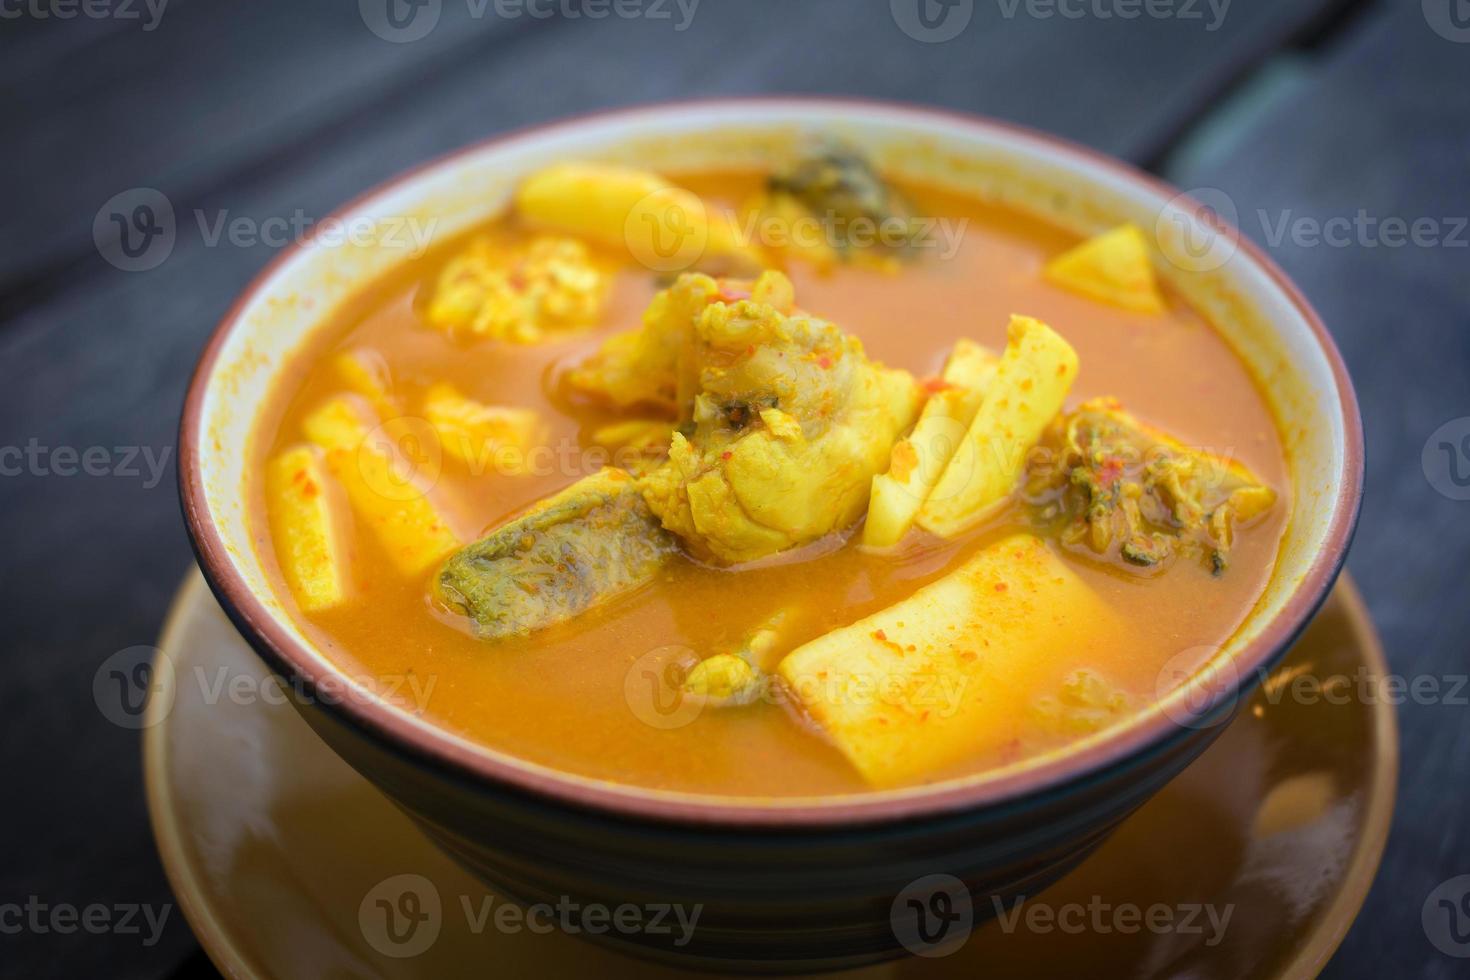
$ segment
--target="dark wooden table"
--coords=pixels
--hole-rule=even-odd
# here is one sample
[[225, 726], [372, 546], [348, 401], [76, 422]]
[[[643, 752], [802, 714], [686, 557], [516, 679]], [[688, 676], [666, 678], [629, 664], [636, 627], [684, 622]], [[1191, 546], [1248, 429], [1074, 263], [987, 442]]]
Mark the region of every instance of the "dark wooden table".
[[[97, 665], [118, 650], [152, 642], [171, 594], [191, 562], [177, 507], [173, 467], [177, 416], [188, 373], [211, 327], [274, 248], [213, 242], [193, 218], [317, 216], [411, 164], [510, 127], [602, 107], [691, 96], [773, 92], [839, 93], [917, 101], [985, 113], [1062, 134], [1158, 171], [1186, 188], [1218, 188], [1235, 204], [1245, 233], [1265, 244], [1317, 305], [1343, 348], [1361, 397], [1369, 443], [1367, 505], [1350, 563], [1384, 635], [1396, 674], [1452, 679], [1470, 672], [1470, 607], [1463, 582], [1470, 559], [1470, 510], [1444, 461], [1426, 469], [1420, 455], [1441, 425], [1470, 415], [1470, 38], [1464, 0], [1262, 0], [1170, 5], [1175, 16], [1103, 17], [1127, 3], [1043, 5], [982, 0], [957, 38], [929, 44], [905, 35], [884, 0], [702, 0], [687, 25], [677, 3], [658, 4], [670, 17], [591, 19], [581, 1], [531, 4], [551, 17], [498, 17], [495, 3], [443, 0], [432, 32], [407, 44], [387, 41], [366, 26], [375, 0], [260, 0], [235, 4], [172, 0], [156, 20], [142, 1], [108, 0], [99, 18], [64, 0], [0, 4], [0, 454], [0, 466], [0, 584], [5, 682], [0, 688], [0, 750], [8, 792], [0, 829], [0, 902], [167, 904], [172, 899], [153, 850], [140, 788], [138, 737], [102, 717], [91, 695]], [[1435, 951], [1419, 923], [1424, 899], [1439, 882], [1470, 870], [1470, 713], [1463, 701], [1402, 707], [1404, 769], [1394, 830], [1374, 891], [1328, 976], [1466, 976], [1466, 964]], [[157, 977], [209, 968], [176, 911], [156, 946], [117, 933], [0, 932], [0, 972], [10, 975]], [[169, 258], [148, 272], [121, 272], [101, 258], [93, 221], [109, 197], [144, 186], [164, 192], [181, 218]], [[1418, 242], [1394, 244], [1387, 220], [1422, 223]], [[1355, 222], [1349, 232], [1319, 241], [1309, 233], [1336, 218]], [[90, 447], [93, 475], [68, 473]]]

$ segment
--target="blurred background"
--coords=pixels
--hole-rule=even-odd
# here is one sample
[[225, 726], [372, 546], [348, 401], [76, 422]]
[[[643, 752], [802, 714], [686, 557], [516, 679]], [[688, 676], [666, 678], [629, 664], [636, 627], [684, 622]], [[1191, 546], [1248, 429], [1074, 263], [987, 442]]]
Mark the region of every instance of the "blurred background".
[[[1366, 507], [1349, 563], [1384, 637], [1395, 674], [1453, 679], [1470, 671], [1470, 252], [1470, 5], [1466, 0], [958, 0], [394, 0], [0, 0], [0, 594], [0, 752], [7, 784], [0, 826], [0, 903], [171, 903], [142, 802], [138, 734], [110, 722], [92, 695], [97, 667], [120, 650], [153, 644], [171, 597], [192, 563], [175, 492], [176, 427], [186, 381], [208, 334], [247, 281], [287, 243], [343, 202], [404, 169], [475, 140], [563, 115], [656, 100], [761, 93], [820, 93], [902, 100], [988, 114], [1068, 137], [1230, 203], [1242, 232], [1267, 249], [1314, 302], [1343, 350], [1361, 399], [1369, 447]], [[1326, 977], [1465, 976], [1465, 966], [1427, 941], [1420, 912], [1438, 884], [1470, 871], [1470, 706], [1449, 698], [1400, 707], [1404, 765], [1394, 832], [1367, 905]], [[41, 932], [0, 921], [0, 974], [169, 978], [211, 970], [177, 908], [151, 945], [137, 935]], [[123, 233], [138, 201], [161, 202], [144, 250]]]

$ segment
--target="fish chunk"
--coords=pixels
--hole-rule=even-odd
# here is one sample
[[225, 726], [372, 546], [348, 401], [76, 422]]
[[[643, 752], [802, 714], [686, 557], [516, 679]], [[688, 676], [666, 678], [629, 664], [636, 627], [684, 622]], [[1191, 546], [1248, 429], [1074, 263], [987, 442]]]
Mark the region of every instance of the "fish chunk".
[[752, 287], [747, 298], [712, 301], [699, 310], [679, 364], [689, 366], [696, 393], [680, 410], [693, 418], [673, 436], [669, 460], [642, 480], [645, 498], [662, 523], [699, 556], [730, 564], [762, 558], [812, 541], [857, 522], [865, 510], [872, 476], [885, 465], [894, 442], [914, 422], [921, 392], [913, 376], [868, 360], [859, 341], [832, 324], [796, 309], [792, 283], [782, 273], [767, 272]]
[[480, 237], [446, 263], [424, 312], [427, 324], [460, 339], [492, 338], [518, 344], [532, 344], [593, 324], [604, 307], [612, 276], [579, 239], [540, 234], [525, 244], [502, 242]]
[[682, 406], [692, 406], [694, 380], [686, 353], [692, 344], [694, 320], [705, 307], [720, 300], [723, 286], [716, 279], [698, 273], [681, 276], [671, 287], [659, 292], [643, 315], [641, 327], [613, 336], [591, 357], [568, 372], [567, 383], [572, 389], [622, 408], [642, 407], [656, 411], [671, 419], [679, 417]]
[[628, 473], [607, 467], [542, 502], [451, 557], [439, 571], [434, 594], [442, 604], [468, 617], [477, 636], [487, 639], [524, 635], [568, 620], [605, 601], [630, 592], [652, 580], [677, 550], [677, 543], [658, 524]]
[[911, 245], [921, 229], [903, 195], [881, 177], [868, 158], [854, 147], [828, 142], [816, 146], [770, 177], [763, 204], [769, 217], [790, 229], [801, 227], [798, 208], [823, 227], [823, 241], [801, 250], [821, 264], [831, 256], [846, 260], [912, 258]]
[[1239, 461], [1189, 446], [1131, 416], [1114, 398], [1091, 399], [1053, 423], [1028, 471], [1024, 493], [1039, 524], [1054, 527], [1064, 545], [1076, 552], [1148, 574], [1182, 555], [1202, 561], [1216, 577], [1226, 572], [1236, 532], [1272, 508], [1278, 496]]

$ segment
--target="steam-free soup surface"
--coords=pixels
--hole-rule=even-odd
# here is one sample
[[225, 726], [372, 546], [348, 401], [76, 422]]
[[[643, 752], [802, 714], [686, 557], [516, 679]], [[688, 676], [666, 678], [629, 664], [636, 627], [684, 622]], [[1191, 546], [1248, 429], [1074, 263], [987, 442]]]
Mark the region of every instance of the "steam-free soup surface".
[[[952, 541], [913, 531], [895, 554], [865, 552], [852, 534], [737, 571], [689, 560], [671, 562], [648, 587], [524, 638], [487, 643], [429, 598], [434, 569], [406, 577], [361, 525], [353, 531], [352, 602], [331, 611], [299, 615], [308, 633], [332, 659], [445, 728], [499, 751], [570, 773], [649, 788], [719, 794], [773, 796], [854, 793], [872, 788], [803, 714], [770, 697], [741, 707], [684, 708], [655, 679], [670, 662], [732, 647], [784, 609], [783, 644], [794, 646], [893, 605], [1007, 534], [1036, 528], [1024, 505], [1015, 502]], [[1283, 450], [1270, 414], [1250, 375], [1213, 328], [1175, 296], [1163, 314], [1132, 313], [1061, 289], [1041, 277], [1042, 264], [1078, 243], [1074, 237], [1028, 217], [921, 187], [906, 187], [918, 213], [946, 217], [963, 234], [894, 272], [854, 264], [823, 271], [796, 259], [787, 266], [800, 306], [861, 339], [870, 357], [922, 377], [936, 376], [958, 337], [1002, 349], [1010, 314], [1022, 313], [1049, 323], [1075, 347], [1082, 367], [1067, 404], [1106, 394], [1185, 443], [1236, 459], [1278, 492], [1287, 486]], [[646, 269], [625, 261], [615, 274], [611, 297], [595, 328], [535, 344], [465, 343], [423, 325], [424, 294], [460, 241], [406, 263], [329, 315], [268, 408], [252, 451], [257, 469], [301, 441], [304, 417], [343, 388], [330, 363], [334, 352], [369, 347], [389, 364], [395, 396], [412, 405], [443, 381], [485, 404], [530, 408], [544, 420], [553, 452], [540, 455], [530, 474], [479, 472], [445, 455], [433, 492], [454, 532], [465, 543], [605, 463], [589, 440], [590, 431], [624, 416], [568, 394], [560, 379], [612, 334], [634, 327], [661, 283]], [[1236, 539], [1226, 574], [1183, 559], [1150, 576], [1064, 553], [1067, 566], [1127, 624], [1062, 655], [1135, 711], [1157, 698], [1162, 668], [1203, 661], [1234, 632], [1264, 589], [1287, 516], [1280, 503]], [[1060, 691], [992, 704], [1009, 737], [981, 747], [962, 762], [918, 777], [926, 782], [969, 774], [1035, 756], [1089, 731], [1037, 706], [1056, 703]], [[681, 179], [708, 201], [735, 207], [761, 183], [754, 173]], [[265, 513], [265, 490], [251, 488], [260, 557], [277, 568]]]

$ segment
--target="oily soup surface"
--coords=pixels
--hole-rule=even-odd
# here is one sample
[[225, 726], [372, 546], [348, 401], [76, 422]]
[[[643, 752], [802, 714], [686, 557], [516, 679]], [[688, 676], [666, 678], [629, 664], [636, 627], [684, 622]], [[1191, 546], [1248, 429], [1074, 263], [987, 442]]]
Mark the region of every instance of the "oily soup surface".
[[[952, 542], [914, 531], [900, 555], [865, 554], [852, 540], [735, 573], [677, 560], [652, 585], [526, 639], [479, 641], [428, 599], [430, 576], [404, 577], [363, 529], [354, 530], [353, 601], [344, 608], [297, 617], [327, 655], [447, 729], [518, 757], [576, 774], [664, 790], [770, 796], [861, 792], [868, 788], [851, 764], [801, 717], [776, 702], [682, 712], [649, 676], [685, 648], [698, 657], [728, 649], [782, 608], [792, 610], [787, 645], [792, 647], [892, 605], [995, 540], [1029, 525], [1017, 504]], [[861, 339], [870, 357], [925, 377], [937, 374], [956, 339], [965, 336], [1000, 351], [1010, 313], [1023, 313], [1050, 324], [1075, 347], [1082, 367], [1067, 406], [1095, 396], [1114, 395], [1133, 413], [1191, 445], [1236, 458], [1285, 498], [1287, 479], [1283, 449], [1270, 414], [1251, 377], [1217, 333], [1174, 296], [1163, 316], [1132, 313], [1064, 291], [1041, 278], [1042, 264], [1077, 243], [1073, 236], [1030, 219], [948, 194], [907, 187], [920, 213], [966, 222], [952, 255], [936, 249], [895, 275], [846, 265], [825, 273], [795, 261], [788, 267], [799, 305]], [[297, 359], [264, 413], [252, 451], [257, 474], [275, 454], [299, 443], [305, 414], [343, 389], [329, 362], [336, 351], [368, 346], [390, 366], [395, 393], [411, 405], [433, 384], [447, 381], [484, 404], [531, 407], [547, 422], [552, 450], [531, 475], [477, 473], [446, 455], [434, 492], [464, 542], [596, 469], [605, 459], [587, 453], [591, 429], [621, 417], [563, 395], [557, 379], [612, 334], [634, 327], [659, 285], [646, 269], [623, 265], [598, 328], [535, 345], [458, 341], [423, 325], [417, 307], [450, 252], [462, 242], [408, 263], [332, 314]], [[1160, 668], [1183, 651], [1197, 649], [1199, 661], [1232, 634], [1264, 589], [1288, 515], [1280, 501], [1236, 541], [1227, 575], [1213, 577], [1200, 563], [1181, 559], [1148, 578], [1068, 555], [1063, 561], [1129, 624], [1126, 639], [1114, 635], [1061, 655], [1072, 667], [1099, 675], [1137, 707], [1154, 699]], [[973, 773], [1037, 753], [1078, 735], [1043, 720], [1033, 704], [996, 701], [992, 708], [1013, 736], [928, 779]], [[752, 174], [682, 180], [707, 200], [735, 206], [759, 181]], [[279, 578], [260, 479], [249, 489], [258, 553]]]

